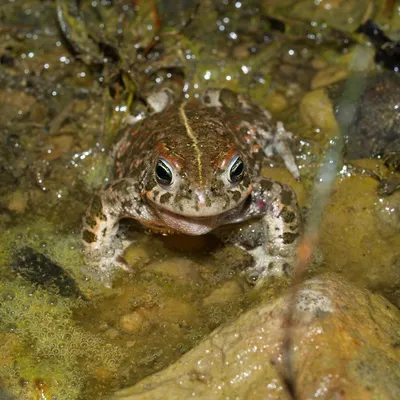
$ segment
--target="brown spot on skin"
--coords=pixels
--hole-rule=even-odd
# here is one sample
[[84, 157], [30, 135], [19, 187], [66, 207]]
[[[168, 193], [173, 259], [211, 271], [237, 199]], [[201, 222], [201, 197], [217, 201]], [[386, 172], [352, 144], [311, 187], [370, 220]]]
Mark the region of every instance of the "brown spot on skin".
[[157, 186], [157, 183], [155, 179], [153, 178], [149, 180], [145, 186], [145, 190], [147, 191], [151, 191], [153, 188]]
[[222, 194], [224, 189], [224, 185], [222, 181], [216, 177], [214, 177], [211, 184], [211, 191], [214, 195], [218, 195]]
[[92, 201], [91, 210], [91, 214], [97, 217], [101, 220], [106, 221], [107, 218], [106, 217], [102, 210], [103, 209], [102, 205], [102, 201], [99, 195], [94, 196], [94, 197]]
[[107, 228], [104, 228], [102, 232], [103, 237], [105, 237], [107, 232]]
[[291, 205], [293, 201], [293, 194], [291, 191], [287, 190], [282, 190], [281, 195], [281, 200], [284, 205]]
[[296, 217], [295, 213], [291, 211], [287, 210], [286, 206], [285, 208], [283, 208], [281, 215], [285, 223], [290, 223], [294, 221]]
[[261, 182], [261, 186], [264, 191], [271, 191], [273, 187], [273, 182], [269, 180], [262, 180]]
[[90, 227], [93, 228], [96, 226], [96, 222], [94, 218], [91, 216], [87, 216], [85, 219], [86, 224]]
[[233, 200], [236, 202], [238, 202], [240, 200], [241, 196], [241, 192], [237, 190], [233, 191], [231, 191]]
[[159, 202], [162, 204], [168, 203], [170, 199], [173, 195], [170, 193], [164, 193], [164, 194], [160, 196]]
[[96, 242], [97, 238], [95, 234], [94, 233], [87, 230], [84, 230], [82, 234], [82, 239], [86, 242], [90, 244], [91, 243]]
[[180, 185], [179, 190], [176, 196], [176, 201], [180, 201], [182, 199], [186, 199], [191, 200], [193, 195], [193, 191], [189, 184], [187, 183], [183, 183], [185, 184]]
[[178, 204], [183, 200], [190, 200], [188, 201], [194, 200], [193, 197], [194, 197], [196, 200], [197, 196], [193, 196], [193, 190], [192, 189], [188, 183], [183, 183], [185, 184], [180, 185], [179, 189], [176, 193], [174, 199], [174, 204]]
[[282, 269], [283, 273], [287, 276], [289, 276], [292, 268], [290, 267], [292, 266], [288, 263], [284, 263], [282, 267]]
[[224, 198], [225, 202], [226, 202], [223, 208], [225, 209], [229, 208], [231, 200], [228, 195], [225, 195]]
[[221, 90], [220, 95], [220, 101], [223, 105], [224, 106], [234, 110], [237, 110], [240, 106], [237, 94], [230, 90], [225, 88]]
[[247, 188], [249, 187], [251, 183], [250, 180], [249, 174], [245, 173], [243, 178], [242, 180], [242, 184]]
[[206, 207], [210, 207], [212, 206], [212, 202], [209, 196], [206, 196], [205, 203], [206, 201]]
[[299, 235], [298, 233], [285, 232], [283, 235], [283, 243], [286, 244], [290, 244], [294, 242]]
[[268, 270], [272, 270], [274, 266], [274, 263], [272, 262], [271, 261], [268, 265]]
[[207, 96], [204, 96], [203, 100], [205, 104], [210, 104], [211, 102], [211, 101], [210, 97], [206, 95]]

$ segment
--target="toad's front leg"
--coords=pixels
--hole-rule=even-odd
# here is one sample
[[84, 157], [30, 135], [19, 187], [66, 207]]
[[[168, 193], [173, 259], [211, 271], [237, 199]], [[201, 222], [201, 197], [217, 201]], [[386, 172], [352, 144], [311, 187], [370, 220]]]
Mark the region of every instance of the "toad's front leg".
[[300, 211], [297, 202], [296, 194], [289, 186], [264, 178], [260, 178], [254, 187], [251, 197], [251, 201], [244, 211], [243, 219], [255, 219], [248, 228], [242, 226], [240, 230], [236, 230], [230, 234], [224, 233], [220, 236], [224, 241], [236, 244], [250, 253], [254, 260], [254, 265], [246, 271], [249, 280], [254, 282], [259, 281], [266, 276], [290, 274], [294, 266], [296, 255], [296, 248], [302, 234], [302, 224]]
[[83, 219], [82, 238], [85, 249], [85, 254], [87, 263], [95, 266], [105, 272], [109, 271], [117, 266], [124, 267], [121, 257], [123, 253], [123, 245], [121, 240], [117, 237], [119, 221], [123, 217], [138, 219], [145, 217], [145, 208], [140, 205], [142, 201], [137, 183], [130, 179], [120, 179], [99, 192], [99, 194], [95, 195]]

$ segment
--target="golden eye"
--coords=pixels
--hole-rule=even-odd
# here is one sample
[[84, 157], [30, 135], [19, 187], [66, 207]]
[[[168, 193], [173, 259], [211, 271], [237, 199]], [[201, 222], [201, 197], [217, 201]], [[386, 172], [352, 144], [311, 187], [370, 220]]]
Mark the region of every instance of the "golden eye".
[[172, 168], [170, 164], [165, 160], [160, 158], [157, 162], [155, 169], [155, 175], [158, 182], [159, 183], [163, 185], [168, 185], [168, 186], [172, 184], [173, 177]]
[[230, 182], [235, 183], [239, 182], [243, 177], [245, 168], [244, 163], [240, 155], [236, 155], [231, 161], [229, 167], [229, 178]]

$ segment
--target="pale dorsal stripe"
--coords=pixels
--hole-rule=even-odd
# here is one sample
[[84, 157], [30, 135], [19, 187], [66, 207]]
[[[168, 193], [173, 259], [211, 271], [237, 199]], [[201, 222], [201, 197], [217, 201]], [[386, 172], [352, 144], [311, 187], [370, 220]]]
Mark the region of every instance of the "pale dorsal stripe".
[[195, 150], [197, 163], [199, 180], [200, 186], [202, 183], [202, 165], [201, 152], [199, 147], [197, 137], [195, 133], [192, 129], [188, 120], [187, 116], [185, 112], [185, 108], [186, 102], [183, 102], [179, 109], [181, 117], [184, 125], [185, 125], [186, 132], [188, 136], [191, 140], [192, 142], [192, 146]]

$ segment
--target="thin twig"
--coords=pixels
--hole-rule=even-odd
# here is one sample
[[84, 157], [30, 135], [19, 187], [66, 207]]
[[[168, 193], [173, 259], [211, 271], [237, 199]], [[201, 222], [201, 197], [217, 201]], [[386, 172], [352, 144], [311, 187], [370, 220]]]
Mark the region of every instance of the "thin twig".
[[366, 80], [366, 75], [362, 73], [368, 66], [368, 56], [361, 46], [356, 52], [350, 68], [352, 72], [349, 77], [337, 113], [338, 130], [336, 137], [330, 141], [330, 147], [325, 157], [316, 179], [314, 187], [313, 200], [308, 215], [308, 219], [304, 234], [297, 250], [297, 261], [295, 266], [294, 273], [285, 320], [285, 328], [283, 344], [284, 370], [284, 381], [288, 391], [294, 399], [300, 398], [295, 375], [295, 363], [293, 351], [293, 341], [297, 298], [299, 289], [307, 267], [318, 244], [321, 220], [332, 193], [333, 186], [342, 163], [342, 157], [344, 149], [345, 137], [354, 118], [359, 98], [364, 91]]

